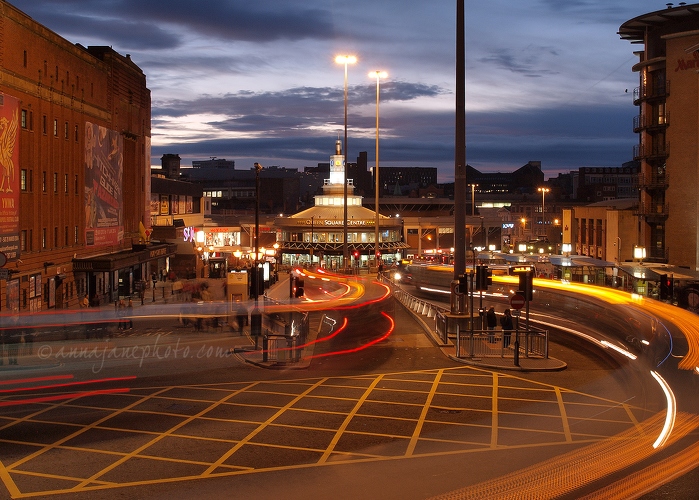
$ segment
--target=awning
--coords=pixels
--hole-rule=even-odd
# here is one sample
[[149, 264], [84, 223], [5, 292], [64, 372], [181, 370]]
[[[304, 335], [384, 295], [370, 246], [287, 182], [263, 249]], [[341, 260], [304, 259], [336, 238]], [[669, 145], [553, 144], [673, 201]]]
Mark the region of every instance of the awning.
[[172, 256], [176, 254], [176, 244], [167, 244], [142, 245], [125, 251], [85, 258], [76, 258], [72, 260], [73, 264], [73, 271], [84, 271], [107, 272], [119, 270], [157, 259]]

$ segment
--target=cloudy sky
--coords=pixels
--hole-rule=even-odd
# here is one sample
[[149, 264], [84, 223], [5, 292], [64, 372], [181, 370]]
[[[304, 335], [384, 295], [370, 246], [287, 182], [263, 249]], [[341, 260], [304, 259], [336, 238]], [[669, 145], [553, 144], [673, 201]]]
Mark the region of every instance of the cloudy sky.
[[[440, 182], [454, 180], [455, 62], [456, 1], [342, 0], [8, 0], [14, 5], [74, 44], [111, 46], [120, 54], [129, 54], [145, 73], [152, 96], [153, 165], [159, 165], [162, 153], [180, 154], [183, 165], [212, 156], [236, 161], [236, 168], [249, 169], [255, 163], [300, 168], [327, 161], [338, 135], [344, 135], [344, 67], [333, 62], [336, 54], [355, 54], [359, 63], [349, 67], [349, 160], [354, 160], [360, 151], [368, 151], [370, 166], [374, 161], [376, 83], [367, 73], [379, 69], [389, 73], [381, 85], [380, 165], [438, 167]], [[623, 22], [645, 13], [668, 8], [663, 0], [466, 0], [466, 38], [467, 162], [475, 168], [486, 172], [509, 171], [538, 159], [548, 177], [584, 166], [618, 166], [631, 159], [633, 143], [632, 118], [637, 112], [630, 97], [639, 80], [631, 70], [638, 47], [620, 39], [616, 32]]]

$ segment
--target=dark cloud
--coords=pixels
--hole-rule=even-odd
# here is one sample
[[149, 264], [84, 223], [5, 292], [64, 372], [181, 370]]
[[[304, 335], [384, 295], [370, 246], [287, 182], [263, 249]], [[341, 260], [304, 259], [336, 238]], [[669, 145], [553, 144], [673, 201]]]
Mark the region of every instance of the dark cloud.
[[86, 38], [104, 40], [106, 44], [126, 50], [135, 49], [160, 49], [177, 47], [183, 32], [230, 41], [245, 41], [262, 43], [279, 40], [327, 39], [337, 35], [332, 16], [325, 10], [304, 7], [302, 2], [269, 1], [264, 3], [233, 0], [207, 0], [199, 3], [189, 0], [115, 0], [108, 2], [101, 0], [12, 0], [14, 5], [43, 24], [69, 38]]

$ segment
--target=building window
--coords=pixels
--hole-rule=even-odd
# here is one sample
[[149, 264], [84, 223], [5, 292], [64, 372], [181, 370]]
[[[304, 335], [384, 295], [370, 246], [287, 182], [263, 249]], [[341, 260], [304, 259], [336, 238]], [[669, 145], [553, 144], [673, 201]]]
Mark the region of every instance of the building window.
[[31, 228], [28, 233], [28, 251], [33, 251], [33, 231]]
[[41, 245], [42, 249], [46, 249], [47, 247], [47, 232], [46, 228], [42, 228]]
[[24, 253], [27, 249], [27, 232], [26, 230], [22, 230], [20, 234], [20, 251]]
[[26, 129], [27, 127], [27, 110], [23, 110], [25, 109], [21, 110], [21, 127], [22, 129]]
[[23, 191], [27, 191], [27, 170], [25, 169], [21, 169], [20, 172], [20, 190]]
[[79, 192], [78, 185], [78, 177], [77, 173], [74, 177], [74, 194], [76, 194], [76, 196]]
[[79, 140], [79, 130], [78, 125], [75, 125], [74, 129], [75, 141], [76, 142], [80, 141]]
[[64, 174], [64, 193], [67, 194], [68, 194], [69, 190], [68, 184], [69, 186], [68, 179], [68, 174]]
[[53, 133], [54, 137], [58, 137], [58, 121], [59, 120], [55, 119], [53, 121]]
[[42, 118], [42, 132], [45, 136], [47, 133], [48, 119], [46, 115], [43, 115]]
[[54, 227], [54, 248], [56, 248], [59, 246], [58, 241], [58, 227]]
[[74, 244], [78, 244], [78, 225], [74, 226]]
[[56, 193], [58, 192], [58, 173], [54, 172], [53, 175], [53, 192]]
[[69, 139], [69, 123], [66, 121], [64, 125], [64, 139]]
[[47, 190], [47, 175], [46, 171], [43, 171], [42, 174], [42, 192], [44, 192], [44, 194]]

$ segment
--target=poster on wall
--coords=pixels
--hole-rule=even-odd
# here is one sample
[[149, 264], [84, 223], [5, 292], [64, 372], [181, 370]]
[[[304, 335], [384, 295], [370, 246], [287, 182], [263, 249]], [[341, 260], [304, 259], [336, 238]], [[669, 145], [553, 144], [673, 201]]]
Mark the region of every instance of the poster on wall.
[[86, 121], [85, 133], [85, 241], [87, 246], [101, 246], [119, 244], [123, 239], [123, 199], [122, 195], [123, 173], [123, 137], [117, 132]]
[[153, 194], [152, 192], [150, 199], [150, 214], [151, 216], [155, 215], [159, 215], [160, 209], [160, 199], [158, 194]]
[[18, 118], [19, 102], [17, 98], [0, 93], [0, 252], [4, 253], [8, 261], [17, 261], [20, 255], [19, 236], [19, 194], [20, 190], [19, 179], [20, 168], [19, 163], [19, 147]]

